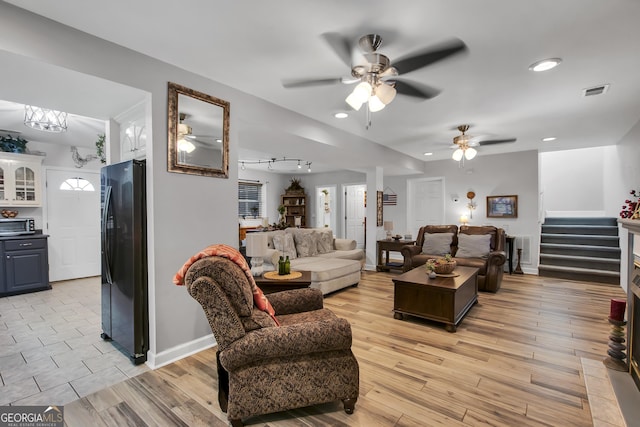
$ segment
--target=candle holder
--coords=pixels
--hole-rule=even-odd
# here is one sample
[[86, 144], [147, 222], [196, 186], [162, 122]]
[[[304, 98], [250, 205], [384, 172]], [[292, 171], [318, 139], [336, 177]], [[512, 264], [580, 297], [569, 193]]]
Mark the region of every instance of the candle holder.
[[624, 327], [628, 322], [623, 320], [621, 321], [610, 318], [607, 319], [612, 326], [608, 344], [609, 348], [607, 352], [608, 357], [603, 360], [604, 365], [610, 369], [627, 372], [629, 369], [627, 364], [624, 360], [627, 358], [626, 351], [627, 347], [625, 344], [626, 341], [625, 336]]

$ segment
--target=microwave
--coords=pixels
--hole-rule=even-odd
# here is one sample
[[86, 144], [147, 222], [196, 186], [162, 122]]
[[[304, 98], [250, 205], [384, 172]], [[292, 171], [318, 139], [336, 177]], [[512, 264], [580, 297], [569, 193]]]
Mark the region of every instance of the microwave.
[[7, 219], [0, 219], [0, 236], [13, 236], [27, 234], [35, 234], [35, 222], [33, 218], [9, 218]]

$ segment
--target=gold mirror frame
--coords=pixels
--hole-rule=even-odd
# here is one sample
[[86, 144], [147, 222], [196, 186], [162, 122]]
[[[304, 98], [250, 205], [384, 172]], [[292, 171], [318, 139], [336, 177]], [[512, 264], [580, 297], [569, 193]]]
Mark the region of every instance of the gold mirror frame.
[[[185, 87], [169, 81], [168, 86], [168, 171], [171, 172], [223, 178], [228, 178], [229, 164], [229, 128], [230, 104], [226, 101]], [[189, 157], [184, 149], [180, 151], [178, 133], [181, 116], [186, 117], [179, 104], [180, 98], [192, 105], [204, 108], [197, 108], [198, 111], [209, 109], [212, 114], [200, 113], [198, 117], [190, 117], [202, 123], [201, 128], [221, 130], [220, 160], [213, 159], [213, 164], [209, 165], [210, 159], [200, 157], [198, 164], [188, 158], [197, 158], [197, 154]], [[210, 135], [206, 138], [217, 139], [217, 136]], [[211, 105], [198, 105], [198, 101]], [[189, 153], [196, 150], [195, 146]], [[219, 115], [216, 107], [220, 108]], [[192, 127], [187, 126], [190, 132]], [[212, 151], [217, 152], [217, 148]]]

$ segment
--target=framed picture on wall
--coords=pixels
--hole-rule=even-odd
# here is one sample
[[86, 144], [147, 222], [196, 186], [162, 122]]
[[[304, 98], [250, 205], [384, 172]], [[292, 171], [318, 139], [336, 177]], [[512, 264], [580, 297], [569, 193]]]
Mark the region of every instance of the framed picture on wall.
[[486, 210], [488, 218], [517, 218], [517, 195], [507, 195], [505, 196], [487, 196], [487, 206]]
[[377, 191], [377, 201], [376, 205], [377, 221], [377, 225], [378, 227], [383, 226], [383, 191]]

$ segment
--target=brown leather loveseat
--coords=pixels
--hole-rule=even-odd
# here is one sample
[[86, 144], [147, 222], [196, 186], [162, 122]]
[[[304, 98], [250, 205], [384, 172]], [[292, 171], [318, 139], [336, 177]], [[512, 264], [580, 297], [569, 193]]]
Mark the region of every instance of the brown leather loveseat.
[[503, 275], [503, 266], [506, 260], [505, 247], [506, 243], [504, 230], [491, 226], [426, 225], [420, 228], [415, 245], [407, 245], [402, 248], [401, 252], [404, 258], [404, 272], [425, 264], [428, 259], [442, 257], [449, 252], [454, 258], [459, 266], [465, 266], [478, 268], [478, 289], [483, 291], [496, 292], [500, 287]]

